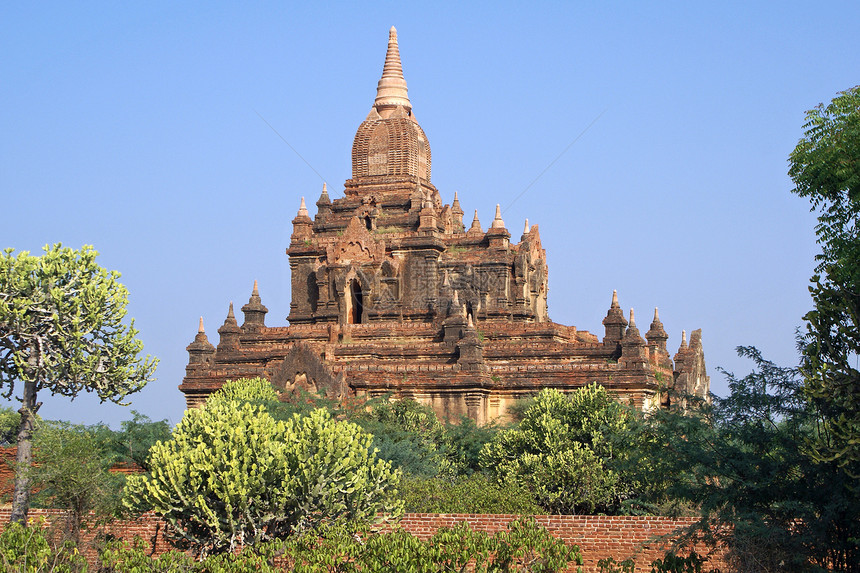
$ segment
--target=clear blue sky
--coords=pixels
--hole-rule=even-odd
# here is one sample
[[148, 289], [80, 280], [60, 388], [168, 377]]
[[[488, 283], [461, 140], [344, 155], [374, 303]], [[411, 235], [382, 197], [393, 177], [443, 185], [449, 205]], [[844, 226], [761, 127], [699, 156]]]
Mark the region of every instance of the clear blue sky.
[[[807, 288], [816, 249], [809, 205], [791, 194], [786, 160], [801, 134], [804, 111], [860, 82], [857, 2], [366, 3], [184, 3], [4, 2], [0, 8], [0, 246], [37, 251], [46, 243], [96, 246], [103, 266], [120, 271], [131, 294], [130, 312], [149, 353], [161, 359], [156, 381], [132, 398], [132, 407], [155, 419], [180, 420], [185, 405], [178, 386], [201, 314], [213, 342], [231, 300], [244, 305], [257, 278], [270, 325], [285, 325], [290, 299], [286, 246], [301, 196], [313, 207], [323, 182], [257, 115], [263, 116], [325, 178], [336, 197], [350, 174], [351, 139], [372, 105], [383, 62], [389, 26], [396, 25], [411, 102], [433, 150], [433, 182], [448, 203], [456, 190], [468, 215], [476, 208], [486, 229], [499, 202], [508, 227], [517, 238], [526, 218], [539, 225], [549, 260], [550, 318], [603, 336], [601, 321], [616, 288], [623, 308], [635, 307], [640, 328], [648, 326], [654, 306], [659, 306], [673, 355], [683, 329], [701, 328], [714, 392], [725, 395], [726, 383], [716, 366], [742, 373], [750, 366], [734, 355], [736, 345], [757, 345], [777, 363], [796, 363], [794, 333], [810, 304]], [[82, 397], [72, 402], [44, 397], [43, 417], [113, 424], [130, 417], [129, 410]]]

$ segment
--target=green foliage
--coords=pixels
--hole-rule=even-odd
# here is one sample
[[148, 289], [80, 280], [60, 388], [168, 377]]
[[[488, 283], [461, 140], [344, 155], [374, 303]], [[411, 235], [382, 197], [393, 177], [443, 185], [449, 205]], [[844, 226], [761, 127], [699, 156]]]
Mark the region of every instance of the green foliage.
[[662, 558], [655, 560], [651, 565], [651, 573], [701, 573], [703, 565], [707, 560], [698, 555], [695, 551], [691, 551], [686, 557], [679, 556], [673, 552], [669, 552]]
[[249, 545], [276, 538], [332, 520], [343, 519], [370, 521], [382, 512], [395, 516], [402, 510], [402, 504], [390, 500], [390, 494], [400, 475], [391, 471], [390, 465], [369, 452], [371, 437], [351, 422], [334, 422], [325, 410], [316, 410], [306, 417], [296, 416], [287, 422], [277, 421], [260, 406], [217, 401], [201, 409], [188, 411], [168, 442], [157, 443], [150, 452], [151, 472], [144, 476], [131, 476], [128, 481], [126, 505], [133, 508], [150, 506], [173, 525], [177, 542], [193, 547], [202, 554], [230, 551], [238, 545]]
[[635, 561], [631, 558], [626, 559], [618, 563], [613, 557], [609, 557], [599, 560], [597, 564], [600, 573], [633, 573], [635, 569]]
[[111, 449], [113, 434], [106, 426], [77, 426], [60, 422], [44, 422], [35, 435], [35, 466], [31, 471], [32, 483], [38, 492], [34, 501], [39, 505], [67, 510], [66, 533], [72, 541], [78, 542], [81, 527], [84, 521], [102, 522], [110, 519], [120, 511], [124, 476], [109, 473], [109, 469], [114, 459]]
[[131, 324], [123, 324], [129, 292], [118, 281], [120, 274], [100, 267], [95, 261], [97, 254], [89, 245], [76, 250], [58, 245], [44, 248], [43, 256], [31, 256], [26, 250], [14, 255], [14, 249], [6, 249], [0, 257], [0, 360], [0, 384], [5, 385], [4, 397], [12, 396], [16, 382], [35, 382], [36, 390], [47, 389], [54, 394], [73, 397], [82, 391], [96, 392], [102, 400], [120, 402], [129, 393], [140, 390], [152, 376], [157, 361], [148, 357], [142, 360], [137, 357], [144, 345], [135, 337], [138, 333]]
[[806, 455], [806, 445], [815, 437], [821, 422], [816, 410], [810, 407], [798, 369], [781, 368], [763, 359], [755, 348], [739, 348], [740, 355], [753, 359], [757, 369], [741, 379], [728, 373], [730, 395], [724, 399], [715, 397], [712, 409], [704, 405], [692, 415], [674, 411], [657, 411], [641, 422], [654, 439], [644, 442], [654, 449], [641, 454], [652, 458], [663, 453], [663, 463], [654, 466], [655, 479], [669, 481], [668, 495], [698, 505], [702, 518], [691, 536], [712, 535], [729, 546], [730, 558], [741, 571], [740, 564], [752, 561], [763, 570], [815, 571], [822, 567], [838, 571], [856, 571], [860, 560], [860, 499], [851, 479], [832, 462], [818, 462]]
[[488, 477], [482, 473], [475, 473], [468, 475], [425, 478], [411, 476], [404, 478], [399, 487], [400, 496], [405, 502], [405, 511], [419, 513], [474, 513], [531, 515], [543, 513], [542, 508], [536, 504], [534, 497], [530, 491], [514, 481], [501, 483]]
[[620, 452], [612, 436], [625, 434], [629, 425], [628, 411], [615, 401], [601, 385], [593, 384], [567, 396], [554, 389], [544, 389], [535, 399], [517, 428], [500, 432], [481, 452], [481, 464], [501, 481], [515, 481], [532, 491], [541, 506], [552, 513], [587, 513], [612, 511], [620, 501], [624, 485], [613, 464]]
[[278, 400], [278, 393], [269, 381], [260, 377], [253, 378], [244, 378], [233, 381], [228, 381], [217, 391], [210, 395], [207, 400], [207, 404], [212, 404], [220, 402], [246, 402], [250, 403], [267, 402], [273, 402]]
[[195, 561], [188, 554], [177, 551], [169, 551], [156, 556], [148, 554], [149, 547], [140, 537], [136, 537], [131, 544], [122, 540], [112, 540], [105, 544], [99, 553], [100, 570], [115, 573], [184, 573], [191, 572], [197, 569]]
[[818, 212], [817, 237], [822, 250], [816, 257], [818, 264], [809, 288], [815, 308], [804, 316], [806, 328], [801, 339], [803, 358], [801, 366], [808, 394], [822, 415], [822, 430], [812, 444], [811, 454], [820, 461], [837, 461], [843, 470], [860, 481], [860, 372], [856, 367], [856, 358], [860, 352], [860, 86], [839, 93], [828, 106], [821, 105], [807, 112], [803, 136], [790, 156], [790, 175], [795, 185], [794, 193], [809, 199], [813, 210]]
[[[0, 445], [6, 446], [15, 444], [21, 420], [20, 413], [9, 407], [0, 407]], [[37, 425], [41, 419], [37, 416], [34, 421]]]
[[388, 572], [443, 573], [468, 570], [475, 573], [532, 572], [548, 573], [565, 571], [571, 563], [582, 565], [582, 558], [577, 546], [567, 547], [562, 541], [555, 539], [531, 518], [521, 518], [509, 524], [509, 528], [494, 535], [473, 531], [465, 522], [451, 528], [440, 528], [430, 539], [423, 541], [400, 529], [384, 533], [374, 533], [342, 523], [328, 525], [294, 535], [286, 539], [263, 543], [239, 552], [210, 556], [196, 563], [183, 554], [172, 552], [153, 559], [146, 555], [142, 543], [130, 548], [127, 543], [111, 543], [101, 554], [102, 566], [118, 573], [231, 573], [289, 571], [296, 573], [340, 572]]
[[12, 516], [13, 521], [25, 522], [28, 508], [30, 487], [26, 473], [31, 461], [31, 444], [34, 418], [39, 406], [36, 395], [42, 390], [73, 398], [83, 391], [95, 392], [101, 400], [121, 403], [128, 394], [140, 390], [152, 377], [157, 362], [149, 357], [138, 358], [143, 346], [132, 323], [124, 324], [128, 294], [116, 271], [107, 271], [95, 262], [97, 254], [89, 245], [76, 250], [56, 245], [44, 248], [43, 256], [31, 256], [26, 250], [15, 255], [13, 249], [5, 249], [0, 256], [0, 384], [7, 399], [14, 394], [16, 382], [22, 387], [17, 459], [19, 473], [16, 477]]
[[146, 471], [151, 469], [148, 461], [150, 448], [157, 442], [170, 440], [171, 430], [167, 420], [153, 421], [147, 416], [132, 409], [132, 419], [121, 422], [121, 431], [114, 433], [112, 448], [117, 457], [117, 461], [136, 464]]
[[373, 446], [380, 458], [391, 462], [393, 466], [413, 475], [428, 477], [436, 475], [440, 472], [447, 472], [450, 465], [445, 455], [447, 437], [444, 428], [431, 408], [408, 399], [392, 400], [386, 397], [368, 402], [365, 409], [353, 412], [349, 418], [373, 436]]
[[177, 551], [169, 551], [156, 556], [150, 556], [147, 552], [148, 546], [141, 538], [136, 537], [131, 545], [127, 542], [120, 540], [114, 540], [107, 543], [99, 553], [99, 561], [102, 571], [109, 571], [113, 573], [188, 573], [199, 569], [194, 560], [187, 554]]
[[475, 421], [467, 417], [461, 417], [458, 424], [449, 423], [445, 425], [445, 455], [452, 473], [459, 475], [469, 475], [480, 470], [480, 453], [486, 444], [490, 442], [501, 429], [494, 423], [478, 426]]
[[47, 535], [42, 522], [31, 523], [29, 527], [13, 522], [6, 525], [0, 536], [0, 565], [3, 571], [25, 573], [85, 573], [87, 569], [87, 562], [79, 553], [72, 542], [67, 542], [58, 546], [54, 545]]

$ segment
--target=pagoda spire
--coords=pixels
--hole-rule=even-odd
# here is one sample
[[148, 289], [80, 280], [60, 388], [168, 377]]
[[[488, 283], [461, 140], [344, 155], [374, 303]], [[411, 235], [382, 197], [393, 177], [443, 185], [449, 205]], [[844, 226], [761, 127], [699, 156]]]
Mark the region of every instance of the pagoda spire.
[[304, 197], [301, 197], [301, 201], [299, 211], [298, 209], [297, 217], [305, 217], [310, 218], [309, 213], [307, 209]]
[[388, 46], [382, 76], [378, 83], [377, 94], [374, 105], [377, 110], [402, 106], [407, 112], [411, 112], [411, 104], [408, 97], [406, 80], [404, 79], [400, 56], [396, 29], [392, 26], [389, 32]]
[[481, 226], [478, 216], [478, 210], [475, 208], [473, 220], [471, 226], [469, 230], [481, 233], [483, 232]]
[[490, 227], [494, 229], [499, 228], [504, 229], [505, 225], [501, 215], [501, 210], [499, 204], [496, 205], [496, 210], [494, 219]]

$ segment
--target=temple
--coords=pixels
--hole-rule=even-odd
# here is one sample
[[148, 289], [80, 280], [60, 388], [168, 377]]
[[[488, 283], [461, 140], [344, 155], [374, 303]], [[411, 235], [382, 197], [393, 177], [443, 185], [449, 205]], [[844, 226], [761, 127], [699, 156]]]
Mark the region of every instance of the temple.
[[709, 387], [699, 329], [692, 332], [688, 345], [685, 334], [673, 361], [667, 349], [668, 338], [657, 311], [643, 339], [631, 308], [628, 321], [613, 291], [602, 337], [551, 321], [547, 315], [548, 269], [538, 227], [526, 222], [518, 242], [514, 242], [497, 205], [494, 219], [485, 231], [476, 214], [467, 228], [457, 192], [449, 206], [431, 182], [431, 152], [429, 142], [413, 113], [402, 69], [396, 31], [393, 27], [374, 105], [357, 130], [352, 149], [352, 177], [344, 183], [343, 198], [331, 199], [324, 183], [313, 219], [302, 197], [287, 253], [291, 271], [291, 303], [287, 326], [268, 327], [256, 280], [240, 327], [231, 303], [216, 347], [209, 342], [201, 319], [198, 334], [188, 347], [189, 361], [181, 386], [189, 407], [198, 406], [227, 380], [260, 375], [286, 390], [301, 389], [337, 398], [391, 394], [429, 404], [443, 420], [467, 416], [479, 423], [505, 418], [511, 404], [546, 387], [569, 391], [593, 382], [601, 383], [624, 401], [646, 410], [666, 405], [674, 393], [708, 397]]

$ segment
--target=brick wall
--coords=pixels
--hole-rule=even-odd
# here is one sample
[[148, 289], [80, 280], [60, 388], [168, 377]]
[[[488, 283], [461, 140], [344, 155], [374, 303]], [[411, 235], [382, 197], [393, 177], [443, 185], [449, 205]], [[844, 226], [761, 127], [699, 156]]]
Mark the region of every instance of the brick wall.
[[[650, 571], [648, 564], [655, 559], [662, 556], [667, 546], [665, 542], [656, 541], [657, 537], [667, 535], [694, 522], [693, 518], [679, 518], [627, 516], [537, 516], [536, 520], [554, 536], [570, 544], [579, 544], [585, 563], [584, 573], [597, 572], [597, 560], [613, 556], [618, 562], [633, 556], [637, 564], [636, 571]], [[428, 514], [406, 513], [401, 522], [403, 529], [425, 540], [441, 527], [450, 527], [465, 521], [474, 529], [492, 533], [506, 529], [509, 522], [517, 517], [512, 515], [452, 514]], [[149, 554], [156, 555], [171, 549], [164, 537], [164, 522], [150, 512], [134, 520], [114, 522], [101, 531], [129, 540], [138, 535], [149, 545]], [[62, 512], [58, 510], [31, 509], [30, 518], [43, 518], [61, 525]], [[96, 556], [92, 541], [97, 532], [85, 531], [82, 538], [81, 549], [92, 564]], [[0, 509], [0, 530], [9, 522], [10, 509]], [[724, 565], [713, 558], [707, 567], [708, 571]], [[697, 547], [700, 553], [706, 553], [705, 547]]]

